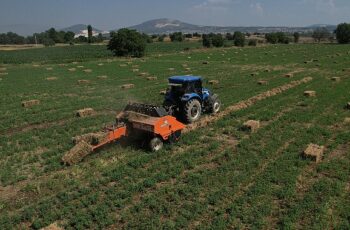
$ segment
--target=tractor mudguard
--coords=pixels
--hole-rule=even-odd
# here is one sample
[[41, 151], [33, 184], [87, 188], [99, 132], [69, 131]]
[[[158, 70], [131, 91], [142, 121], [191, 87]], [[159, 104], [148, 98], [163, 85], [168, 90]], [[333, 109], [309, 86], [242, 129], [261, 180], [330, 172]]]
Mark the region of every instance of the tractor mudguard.
[[202, 101], [201, 97], [197, 94], [196, 93], [192, 93], [190, 94], [185, 94], [181, 97], [181, 101], [184, 102], [191, 101], [189, 100], [196, 99], [200, 102], [202, 102]]

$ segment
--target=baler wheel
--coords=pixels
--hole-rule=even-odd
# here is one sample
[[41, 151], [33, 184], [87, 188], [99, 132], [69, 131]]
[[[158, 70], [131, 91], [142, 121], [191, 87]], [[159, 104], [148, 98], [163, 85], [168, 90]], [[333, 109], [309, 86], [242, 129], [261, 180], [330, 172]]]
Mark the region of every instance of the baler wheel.
[[155, 138], [152, 138], [149, 144], [150, 149], [152, 152], [156, 152], [161, 150], [162, 149], [164, 144], [162, 139], [158, 137], [153, 137]]

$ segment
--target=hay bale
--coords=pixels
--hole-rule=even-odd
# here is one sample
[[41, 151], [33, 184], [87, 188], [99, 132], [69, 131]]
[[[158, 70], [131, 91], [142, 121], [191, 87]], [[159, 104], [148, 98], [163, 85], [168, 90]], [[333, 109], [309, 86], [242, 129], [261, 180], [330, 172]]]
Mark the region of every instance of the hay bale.
[[267, 73], [272, 71], [269, 69], [266, 69], [263, 71]]
[[139, 72], [139, 69], [132, 69], [132, 72]]
[[182, 64], [183, 69], [184, 68], [188, 67], [188, 64]]
[[288, 78], [292, 78], [294, 76], [293, 73], [289, 73], [284, 75], [286, 76], [284, 77]]
[[191, 71], [191, 68], [188, 67], [184, 69], [187, 71]]
[[309, 97], [315, 97], [316, 96], [316, 92], [314, 91], [304, 91], [304, 96]]
[[73, 65], [74, 63], [74, 65], [79, 63], [75, 61], [76, 62], [72, 62]]
[[57, 80], [57, 77], [49, 77], [45, 79], [49, 81], [53, 81]]
[[123, 89], [130, 89], [135, 87], [135, 85], [133, 84], [125, 84], [120, 87]]
[[68, 71], [72, 72], [76, 71], [76, 68], [72, 68], [68, 69]]
[[350, 124], [350, 117], [348, 117], [344, 119], [344, 123], [349, 124]]
[[76, 111], [76, 116], [79, 117], [85, 117], [90, 116], [94, 114], [94, 110], [91, 108], [86, 108], [82, 109]]
[[248, 121], [244, 123], [242, 128], [244, 129], [242, 130], [246, 130], [249, 131], [253, 133], [257, 131], [260, 127], [260, 121], [252, 120], [248, 120]]
[[4, 67], [2, 67], [1, 69], [0, 67], [0, 72], [6, 71], [8, 69]]
[[97, 78], [103, 80], [109, 78], [105, 75], [101, 75], [103, 76], [97, 76]]
[[254, 73], [249, 74], [253, 77], [259, 75], [259, 73], [256, 72]]
[[85, 157], [91, 153], [93, 152], [92, 146], [86, 142], [85, 141], [81, 141], [76, 145], [62, 157], [62, 162], [67, 165], [72, 165], [78, 163]]
[[127, 64], [121, 64], [118, 66], [123, 67], [127, 67]]
[[40, 103], [40, 101], [38, 100], [30, 100], [28, 101], [22, 101], [22, 107], [29, 108], [27, 107], [31, 107], [35, 105], [39, 105]]
[[212, 80], [208, 81], [209, 84], [214, 85], [220, 84], [219, 83], [219, 81], [217, 80]]
[[84, 66], [77, 66], [77, 68], [84, 68]]
[[347, 109], [350, 109], [350, 102], [348, 102], [346, 106]]
[[207, 65], [210, 63], [207, 61], [203, 61], [202, 64]]
[[170, 68], [167, 70], [171, 71], [175, 71], [175, 68]]
[[103, 63], [99, 63], [98, 66], [103, 66], [104, 64]]
[[89, 69], [82, 70], [86, 73], [91, 73], [93, 71], [90, 69]]
[[269, 82], [265, 80], [262, 80], [258, 81], [258, 84], [261, 85], [267, 85], [268, 83]]
[[40, 65], [36, 64], [31, 65], [36, 68], [40, 67]]
[[303, 153], [305, 157], [310, 158], [318, 163], [321, 161], [325, 150], [325, 148], [324, 146], [320, 146], [315, 144], [309, 144], [307, 148], [306, 149]]
[[132, 68], [136, 68], [135, 69], [139, 68], [139, 65], [132, 65]]
[[78, 80], [78, 84], [88, 84], [91, 82], [88, 80]]
[[162, 90], [161, 92], [160, 90], [160, 95], [166, 95], [167, 91], [168, 90]]
[[48, 67], [48, 68], [45, 69], [49, 71], [53, 70], [53, 68], [52, 67]]
[[64, 229], [58, 226], [57, 223], [52, 223], [52, 224], [46, 227], [39, 229], [42, 230], [64, 230]]
[[137, 75], [143, 77], [148, 75], [149, 75], [149, 74], [145, 72], [142, 72]]
[[77, 144], [80, 142], [84, 141], [92, 145], [97, 145], [105, 141], [108, 137], [108, 133], [102, 132], [98, 132], [96, 133], [90, 133], [79, 136], [74, 137], [72, 140], [73, 144]]
[[0, 72], [0, 76], [5, 76], [9, 74], [6, 72]]
[[147, 77], [147, 80], [152, 81], [153, 80], [157, 80], [157, 77]]
[[337, 82], [338, 82], [342, 79], [339, 77], [332, 77], [331, 80]]

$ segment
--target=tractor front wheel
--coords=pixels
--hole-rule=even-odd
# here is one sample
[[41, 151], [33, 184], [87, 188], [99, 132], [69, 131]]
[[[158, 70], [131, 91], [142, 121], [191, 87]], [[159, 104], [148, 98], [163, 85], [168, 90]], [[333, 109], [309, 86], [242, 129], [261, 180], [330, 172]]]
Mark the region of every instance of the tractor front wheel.
[[215, 114], [219, 112], [221, 107], [221, 102], [218, 98], [214, 98], [216, 99], [212, 102], [211, 107], [211, 113]]
[[185, 104], [183, 114], [184, 112], [184, 119], [186, 123], [191, 123], [195, 122], [200, 119], [202, 111], [201, 103], [196, 99], [194, 99], [189, 101]]
[[150, 149], [152, 152], [156, 152], [162, 149], [164, 144], [162, 139], [158, 137], [153, 137], [155, 138], [152, 138], [149, 144]]

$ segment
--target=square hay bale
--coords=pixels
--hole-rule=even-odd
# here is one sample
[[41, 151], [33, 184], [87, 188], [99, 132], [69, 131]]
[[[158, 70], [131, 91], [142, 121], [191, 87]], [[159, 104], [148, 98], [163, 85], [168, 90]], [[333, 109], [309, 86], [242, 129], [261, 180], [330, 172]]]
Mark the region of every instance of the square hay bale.
[[100, 75], [102, 76], [97, 76], [97, 78], [103, 80], [108, 78], [108, 76], [104, 75]]
[[185, 68], [186, 71], [191, 71], [191, 68], [187, 68], [189, 67]]
[[78, 80], [78, 84], [88, 84], [91, 82], [88, 80]]
[[350, 117], [348, 117], [344, 119], [344, 123], [349, 124], [350, 124]]
[[90, 116], [94, 114], [94, 110], [91, 108], [86, 108], [82, 109], [76, 111], [76, 116], [79, 117], [85, 117]]
[[253, 133], [257, 131], [260, 127], [260, 121], [252, 120], [248, 120], [248, 121], [244, 123], [242, 128], [244, 129], [242, 130], [247, 130]]
[[262, 80], [258, 81], [258, 84], [261, 85], [267, 85], [268, 83], [269, 82], [265, 80]]
[[31, 65], [36, 68], [40, 67], [40, 65], [36, 64]]
[[292, 78], [294, 76], [293, 73], [289, 73], [284, 75], [286, 76], [284, 77], [288, 78]]
[[161, 92], [160, 90], [160, 95], [166, 95], [167, 91], [168, 90], [162, 90]]
[[132, 69], [132, 72], [139, 72], [139, 69]]
[[73, 65], [74, 63], [74, 65], [79, 63], [75, 61], [76, 62], [72, 62]]
[[170, 68], [167, 70], [171, 71], [175, 71], [175, 68]]
[[2, 67], [1, 69], [0, 67], [0, 72], [6, 71], [8, 69], [4, 67]]
[[214, 85], [220, 84], [219, 83], [219, 81], [217, 80], [212, 80], [208, 81], [209, 84]]
[[316, 97], [316, 92], [314, 91], [304, 91], [304, 96], [309, 97]]
[[85, 157], [91, 153], [93, 152], [92, 147], [91, 145], [84, 141], [77, 143], [77, 145], [76, 145], [62, 157], [62, 162], [66, 164], [67, 165], [72, 165], [78, 163]]
[[259, 75], [259, 73], [256, 72], [254, 73], [249, 74], [253, 77]]
[[0, 72], [0, 76], [5, 76], [9, 74], [6, 72]]
[[121, 64], [118, 66], [123, 67], [127, 67], [127, 64]]
[[72, 140], [73, 144], [77, 144], [80, 142], [84, 141], [92, 145], [97, 145], [105, 141], [108, 137], [108, 133], [102, 132], [98, 132], [96, 133], [90, 133], [79, 136], [74, 137]]
[[140, 73], [137, 75], [143, 77], [149, 75], [148, 73], [144, 72]]
[[64, 67], [68, 65], [65, 64], [59, 64], [60, 67]]
[[210, 63], [207, 61], [203, 61], [202, 64], [207, 65]]
[[346, 108], [350, 110], [350, 102], [348, 102], [346, 106]]
[[64, 229], [58, 226], [57, 223], [52, 223], [52, 224], [46, 227], [39, 229], [42, 230], [64, 230]]
[[49, 71], [53, 70], [53, 68], [52, 67], [48, 67], [48, 68], [45, 69]]
[[147, 77], [147, 81], [148, 80], [150, 81], [157, 80], [157, 77]]
[[182, 64], [183, 69], [184, 68], [188, 67], [188, 64]]
[[69, 68], [68, 71], [72, 72], [76, 71], [76, 68]]
[[30, 100], [28, 101], [22, 101], [22, 107], [28, 108], [29, 107], [36, 106], [34, 105], [39, 105], [40, 103], [40, 101], [38, 100]]
[[309, 144], [307, 148], [306, 149], [303, 153], [305, 157], [310, 158], [316, 162], [317, 163], [319, 163], [322, 159], [325, 149], [325, 147], [324, 146], [320, 146], [315, 144]]
[[84, 66], [77, 66], [77, 68], [84, 68]]
[[339, 77], [332, 77], [331, 80], [337, 82], [338, 82], [342, 79]]
[[103, 63], [99, 63], [98, 66], [103, 66], [104, 64]]
[[91, 73], [93, 71], [90, 69], [89, 69], [82, 70], [86, 73]]
[[135, 87], [135, 85], [133, 84], [125, 84], [120, 87], [123, 89], [130, 89]]
[[45, 79], [49, 81], [53, 81], [57, 80], [57, 77], [49, 77]]

